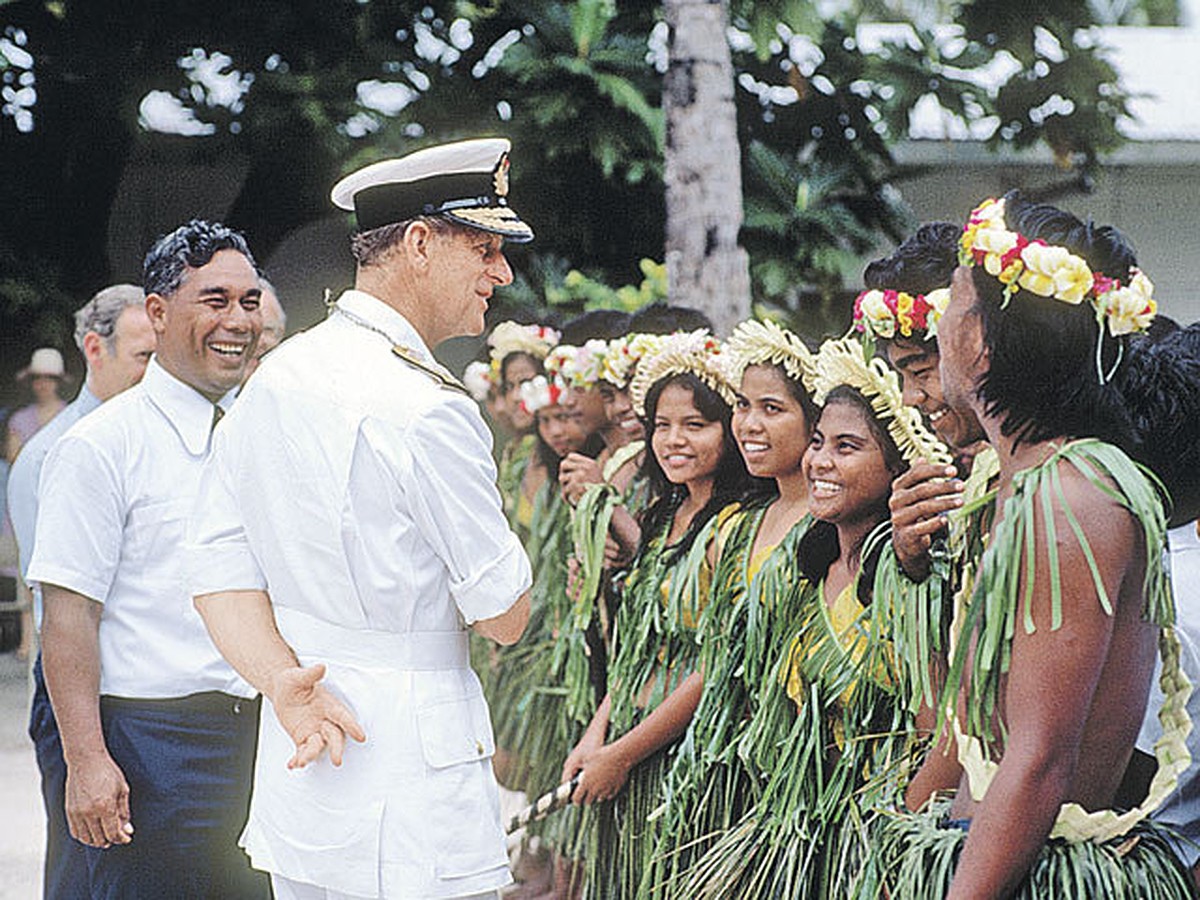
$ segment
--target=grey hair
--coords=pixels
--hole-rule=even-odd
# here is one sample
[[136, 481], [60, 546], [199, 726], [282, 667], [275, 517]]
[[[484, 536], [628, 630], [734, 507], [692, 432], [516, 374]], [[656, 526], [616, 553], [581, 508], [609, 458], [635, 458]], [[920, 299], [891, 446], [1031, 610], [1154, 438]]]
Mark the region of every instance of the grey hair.
[[82, 352], [84, 338], [88, 332], [93, 332], [104, 339], [110, 352], [113, 348], [115, 341], [115, 327], [117, 321], [127, 307], [144, 307], [145, 295], [141, 287], [131, 284], [116, 284], [103, 289], [98, 292], [74, 314], [75, 325], [74, 336], [75, 343]]

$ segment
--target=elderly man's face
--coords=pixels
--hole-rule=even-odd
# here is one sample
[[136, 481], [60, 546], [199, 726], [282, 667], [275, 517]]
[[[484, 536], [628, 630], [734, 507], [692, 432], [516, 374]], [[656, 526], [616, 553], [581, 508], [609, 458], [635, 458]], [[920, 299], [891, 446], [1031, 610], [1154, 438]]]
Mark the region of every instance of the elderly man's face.
[[123, 310], [115, 323], [111, 341], [102, 341], [102, 349], [90, 363], [93, 389], [99, 399], [106, 400], [136, 384], [141, 380], [156, 344], [155, 332], [143, 306], [128, 306]]
[[512, 283], [512, 272], [502, 250], [503, 240], [500, 236], [472, 228], [463, 228], [432, 236], [429, 287], [436, 313], [431, 344], [456, 336], [481, 334], [484, 329], [484, 317], [494, 288]]
[[261, 296], [260, 311], [262, 319], [262, 330], [256, 350], [246, 367], [242, 381], [243, 385], [257, 369], [265, 355], [275, 348], [283, 341], [286, 328], [284, 311], [273, 288], [264, 285]]
[[157, 357], [169, 372], [214, 402], [241, 383], [245, 368], [254, 354], [262, 329], [262, 319], [259, 307], [261, 292], [258, 275], [245, 255], [235, 250], [219, 250], [205, 266], [187, 270], [181, 285], [168, 299], [154, 293], [147, 298], [147, 311], [158, 337]]

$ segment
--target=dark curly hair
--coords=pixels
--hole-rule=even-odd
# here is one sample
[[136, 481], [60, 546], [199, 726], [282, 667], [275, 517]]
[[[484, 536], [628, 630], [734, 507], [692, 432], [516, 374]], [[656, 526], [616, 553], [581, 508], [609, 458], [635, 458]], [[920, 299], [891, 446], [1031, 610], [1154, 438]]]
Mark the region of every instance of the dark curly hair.
[[198, 219], [192, 219], [172, 232], [159, 238], [147, 253], [143, 265], [143, 289], [147, 295], [152, 293], [168, 297], [178, 290], [188, 269], [200, 268], [208, 264], [219, 251], [230, 249], [235, 250], [245, 256], [260, 277], [261, 272], [242, 234], [222, 224]]

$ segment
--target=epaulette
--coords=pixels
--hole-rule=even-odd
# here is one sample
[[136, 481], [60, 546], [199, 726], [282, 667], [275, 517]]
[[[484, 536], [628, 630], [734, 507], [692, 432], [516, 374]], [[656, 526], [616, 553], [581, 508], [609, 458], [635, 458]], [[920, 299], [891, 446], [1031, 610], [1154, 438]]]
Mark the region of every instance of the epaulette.
[[400, 344], [393, 344], [392, 349], [393, 354], [407, 364], [427, 375], [437, 382], [440, 387], [471, 397], [470, 391], [450, 373], [426, 362], [421, 359], [409, 348]]

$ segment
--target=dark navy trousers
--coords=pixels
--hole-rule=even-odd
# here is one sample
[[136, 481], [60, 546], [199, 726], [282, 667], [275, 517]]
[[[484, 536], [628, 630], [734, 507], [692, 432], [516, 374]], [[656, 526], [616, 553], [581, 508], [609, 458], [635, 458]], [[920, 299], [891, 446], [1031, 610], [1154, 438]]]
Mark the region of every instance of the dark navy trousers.
[[85, 846], [71, 838], [64, 810], [66, 769], [56, 722], [44, 679], [40, 652], [33, 668], [34, 689], [28, 731], [34, 745], [37, 763], [41, 774], [41, 786], [47, 821], [43, 880], [45, 900], [78, 900], [89, 897], [89, 873]]
[[101, 722], [108, 751], [124, 774], [130, 789], [131, 818], [135, 831], [131, 843], [104, 849], [85, 847], [91, 881], [91, 897], [100, 900], [161, 900], [166, 897], [205, 900], [267, 900], [271, 895], [268, 875], [253, 870], [237, 842], [247, 817], [257, 739], [259, 702], [213, 692], [168, 700], [133, 700], [101, 696]]

